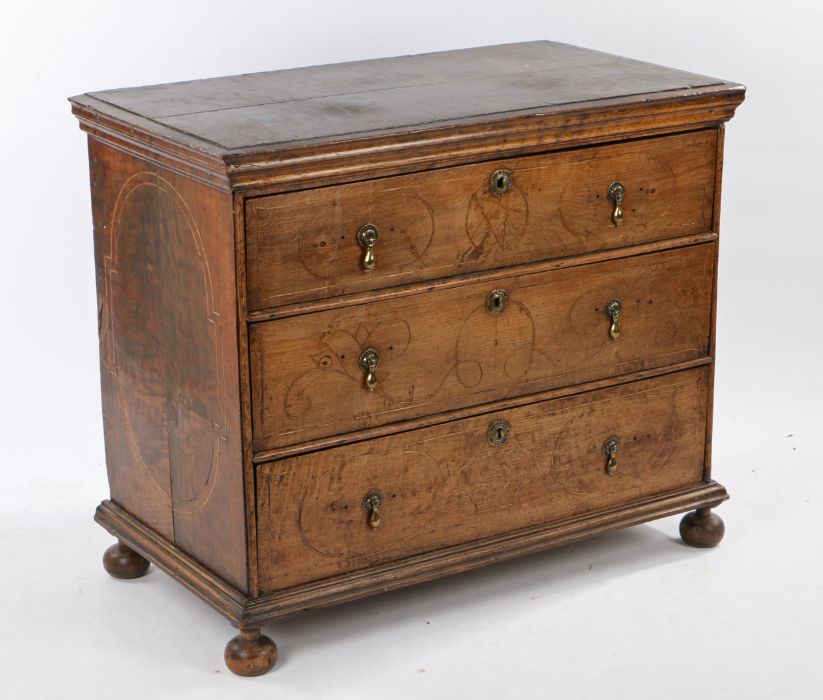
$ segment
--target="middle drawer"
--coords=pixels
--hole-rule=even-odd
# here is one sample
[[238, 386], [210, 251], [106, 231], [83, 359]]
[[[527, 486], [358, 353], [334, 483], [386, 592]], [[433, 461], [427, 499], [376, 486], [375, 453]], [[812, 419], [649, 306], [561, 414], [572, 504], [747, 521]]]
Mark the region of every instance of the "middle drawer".
[[708, 352], [716, 244], [710, 244], [483, 282], [254, 324], [250, 329], [254, 450], [259, 451], [472, 405], [699, 358]]

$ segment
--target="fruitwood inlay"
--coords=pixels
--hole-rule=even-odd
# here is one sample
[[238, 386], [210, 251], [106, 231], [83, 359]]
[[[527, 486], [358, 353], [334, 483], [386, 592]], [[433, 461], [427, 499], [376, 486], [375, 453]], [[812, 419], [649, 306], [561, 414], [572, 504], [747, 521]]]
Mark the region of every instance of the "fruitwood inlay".
[[[248, 304], [251, 310], [469, 272], [707, 232], [712, 220], [716, 131], [708, 131], [449, 169], [250, 200], [246, 208], [249, 265]], [[365, 222], [376, 225], [380, 233], [375, 270], [364, 272], [356, 233]], [[613, 205], [607, 196], [608, 186], [617, 178], [627, 186], [625, 224], [615, 228], [611, 218]], [[489, 174], [502, 166], [513, 172], [514, 187], [500, 197], [489, 192]]]
[[[610, 389], [536, 404], [258, 466], [258, 532], [261, 590], [274, 590], [416, 553], [597, 510], [698, 483], [702, 478], [706, 410], [707, 370], [702, 368]], [[374, 488], [382, 494], [381, 527], [369, 529], [362, 506], [363, 496]], [[602, 445], [612, 434], [620, 439], [617, 473], [607, 476]], [[489, 444], [486, 434], [490, 421], [503, 419], [511, 426], [508, 440], [498, 448]]]
[[[714, 258], [712, 243], [690, 248], [495, 281], [494, 287], [478, 281], [461, 287], [252, 325], [250, 334], [255, 450], [262, 450], [413, 417], [633, 371], [689, 360], [707, 354]], [[381, 354], [377, 390], [368, 393], [358, 361], [361, 350], [371, 345]], [[612, 298], [623, 299], [623, 333], [617, 341], [609, 339], [605, 305]], [[488, 293], [499, 286], [509, 290], [508, 308], [500, 315], [489, 314], [485, 306]]]
[[[238, 364], [232, 222], [230, 197], [93, 140], [89, 144], [92, 180], [100, 330], [100, 354], [107, 466], [113, 499], [244, 589], [247, 584], [242, 486], [237, 369]], [[230, 541], [231, 549], [215, 546]]]
[[[127, 179], [118, 192], [109, 229], [109, 252], [104, 258], [106, 288], [100, 317], [108, 323], [103, 339], [102, 359], [107, 370], [117, 382], [117, 392], [130, 447], [137, 463], [150, 475], [152, 483], [170, 499], [172, 490], [168, 464], [181, 462], [178, 478], [185, 474], [185, 481], [177, 485], [172, 509], [182, 513], [193, 513], [201, 509], [211, 497], [220, 468], [222, 443], [226, 441], [222, 323], [214, 306], [211, 273], [204, 255], [202, 236], [185, 201], [170, 181], [155, 172], [141, 170]], [[158, 379], [154, 384], [141, 383], [139, 375], [149, 373]], [[189, 312], [200, 308], [200, 315]]]

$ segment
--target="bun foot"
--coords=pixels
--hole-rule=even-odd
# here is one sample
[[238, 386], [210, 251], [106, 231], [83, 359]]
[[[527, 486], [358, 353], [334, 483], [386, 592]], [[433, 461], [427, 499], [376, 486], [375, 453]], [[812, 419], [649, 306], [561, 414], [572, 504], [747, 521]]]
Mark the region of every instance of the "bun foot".
[[722, 519], [708, 508], [702, 508], [685, 515], [680, 522], [680, 535], [684, 542], [692, 547], [707, 548], [716, 546], [723, 538], [725, 531], [725, 527]]
[[264, 675], [275, 665], [277, 658], [277, 648], [274, 642], [268, 637], [262, 634], [259, 629], [241, 629], [239, 634], [230, 640], [225, 649], [224, 656], [227, 667], [235, 674], [246, 677]]
[[116, 543], [106, 550], [103, 557], [103, 564], [105, 569], [111, 576], [121, 579], [131, 579], [138, 578], [146, 574], [150, 566], [150, 562], [139, 554], [121, 542]]

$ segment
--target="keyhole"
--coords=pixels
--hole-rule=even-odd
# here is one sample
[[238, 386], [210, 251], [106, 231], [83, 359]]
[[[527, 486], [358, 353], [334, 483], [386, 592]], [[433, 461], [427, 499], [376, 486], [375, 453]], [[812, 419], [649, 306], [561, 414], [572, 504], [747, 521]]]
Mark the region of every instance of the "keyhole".
[[489, 177], [488, 184], [489, 189], [492, 195], [499, 197], [508, 192], [512, 185], [512, 173], [508, 170], [502, 168], [491, 173]]
[[497, 289], [489, 293], [486, 300], [486, 307], [488, 312], [496, 315], [501, 313], [506, 309], [508, 293], [506, 289]]
[[493, 422], [488, 426], [487, 435], [487, 439], [490, 444], [496, 447], [503, 445], [507, 440], [509, 429], [508, 423], [504, 420], [498, 420]]

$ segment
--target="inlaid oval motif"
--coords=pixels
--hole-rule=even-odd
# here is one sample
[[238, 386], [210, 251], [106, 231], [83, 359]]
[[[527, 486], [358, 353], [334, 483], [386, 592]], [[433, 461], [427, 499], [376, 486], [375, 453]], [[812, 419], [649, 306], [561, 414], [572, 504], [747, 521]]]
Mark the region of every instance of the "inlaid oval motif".
[[390, 378], [393, 368], [411, 344], [411, 329], [408, 323], [402, 319], [384, 318], [368, 323], [360, 323], [355, 334], [336, 327], [327, 328], [311, 352], [304, 357], [306, 367], [292, 381], [286, 390], [283, 402], [283, 411], [290, 420], [299, 420], [309, 414], [319, 398], [325, 399], [329, 392], [334, 392], [341, 384], [357, 390], [363, 385], [363, 373], [356, 360], [363, 348], [370, 347], [379, 348], [382, 357], [380, 375], [381, 381], [375, 393], [395, 403], [402, 403], [406, 397], [392, 393]]
[[[444, 463], [431, 454], [426, 443], [418, 444], [412, 442], [404, 448], [389, 449], [383, 456], [381, 464], [392, 465], [390, 477], [375, 461], [372, 468], [362, 469], [363, 458], [372, 448], [364, 447], [362, 455], [354, 455], [335, 466], [311, 475], [308, 485], [300, 494], [296, 512], [296, 530], [308, 551], [319, 557], [355, 559], [389, 553], [405, 547], [405, 539], [396, 526], [412, 518], [422, 524], [435, 522], [430, 513], [438, 511], [444, 501], [448, 502], [454, 489], [450, 481], [452, 477], [449, 463]], [[362, 496], [375, 488], [384, 496], [381, 512], [384, 522], [377, 537], [366, 526], [366, 518], [362, 505]]]
[[[634, 233], [645, 232], [649, 227], [665, 225], [665, 217], [677, 195], [675, 178], [671, 165], [660, 157], [646, 157], [642, 178], [625, 178], [624, 219], [620, 227], [616, 231], [612, 219], [614, 205], [607, 193], [611, 180], [602, 178], [602, 185], [593, 185], [599, 178], [592, 172], [602, 170], [603, 161], [592, 161], [585, 167], [576, 168], [574, 177], [568, 181], [562, 192], [558, 206], [560, 219], [565, 230], [572, 234], [578, 241], [583, 240], [589, 249], [615, 245], [615, 233], [619, 233], [623, 239], [621, 245], [631, 244]], [[616, 178], [624, 170], [637, 170], [637, 154], [612, 159], [612, 169]]]
[[108, 319], [116, 319], [108, 330], [108, 360], [118, 386], [120, 403], [133, 455], [161, 490], [173, 498], [175, 511], [192, 512], [202, 507], [211, 494], [220, 460], [220, 443], [225, 439], [223, 410], [222, 359], [219, 353], [220, 318], [214, 311], [209, 268], [196, 224], [181, 196], [167, 180], [147, 171], [131, 177], [120, 191], [111, 224], [111, 250], [106, 262]]
[[516, 385], [526, 380], [535, 358], [535, 323], [530, 310], [516, 299], [509, 300], [507, 310], [499, 315], [490, 315], [486, 309], [484, 300], [461, 324], [455, 347], [455, 359], [454, 372], [459, 383], [466, 388], [478, 388], [485, 377], [504, 386]]
[[315, 278], [336, 284], [352, 270], [358, 268], [363, 253], [356, 240], [357, 231], [366, 223], [374, 224], [380, 233], [377, 246], [378, 270], [402, 271], [421, 257], [431, 243], [434, 232], [434, 216], [430, 205], [418, 195], [398, 192], [382, 192], [378, 206], [341, 204], [336, 197], [310, 211], [301, 227], [298, 242], [300, 263]]
[[[645, 480], [665, 467], [676, 449], [680, 429], [676, 405], [672, 401], [658, 396], [638, 394], [629, 400], [637, 406], [641, 406], [646, 420], [641, 430], [621, 428], [631, 422], [626, 413], [629, 404], [627, 399], [604, 402], [570, 410], [570, 417], [557, 434], [551, 456], [551, 471], [558, 484], [570, 496], [581, 497], [591, 493], [603, 493], [610, 489], [628, 492], [635, 488], [639, 494]], [[611, 434], [618, 436], [620, 443], [619, 469], [618, 476], [605, 480], [605, 460], [601, 450], [603, 440]], [[642, 464], [636, 461], [635, 455], [642, 459]]]
[[487, 184], [471, 196], [468, 204], [466, 218], [466, 232], [472, 246], [461, 256], [466, 260], [476, 260], [488, 255], [495, 255], [511, 249], [517, 250], [523, 243], [523, 238], [528, 220], [529, 211], [527, 198], [521, 190], [515, 185], [503, 195], [497, 196], [490, 192]]

